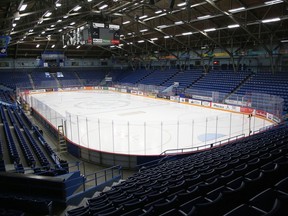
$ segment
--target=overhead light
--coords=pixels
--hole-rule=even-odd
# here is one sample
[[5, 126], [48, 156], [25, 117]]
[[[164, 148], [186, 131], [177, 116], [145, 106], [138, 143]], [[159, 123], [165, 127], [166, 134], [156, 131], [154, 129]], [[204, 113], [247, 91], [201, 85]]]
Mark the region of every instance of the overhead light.
[[57, 22], [60, 23], [58, 22], [62, 22], [62, 20], [60, 18]]
[[143, 30], [139, 30], [139, 32], [145, 32], [149, 30], [147, 29], [141, 29]]
[[37, 43], [36, 48], [39, 48], [40, 46], [40, 44], [38, 44]]
[[50, 26], [52, 28], [56, 26], [53, 24]]
[[158, 38], [152, 38], [149, 40], [154, 41], [158, 40]]
[[191, 32], [186, 32], [182, 33], [182, 35], [191, 35], [193, 33]]
[[100, 7], [98, 8], [101, 10], [107, 8], [109, 6], [106, 4], [104, 5], [103, 5]]
[[12, 28], [11, 31], [12, 33], [14, 30], [14, 28]]
[[64, 30], [60, 29], [59, 28], [58, 32], [62, 32]]
[[20, 20], [20, 15], [19, 17], [15, 17], [15, 20]]
[[17, 27], [15, 26], [18, 24], [14, 23], [12, 25], [13, 27]]
[[178, 21], [173, 24], [177, 25], [180, 25], [184, 23], [183, 21]]
[[68, 45], [64, 45], [63, 48], [66, 48], [67, 46]]
[[157, 26], [157, 28], [161, 29], [169, 27], [168, 25], [159, 25], [161, 26]]
[[30, 29], [29, 31], [30, 33], [33, 32], [33, 29]]
[[211, 15], [206, 15], [204, 16], [200, 16], [196, 18], [199, 20], [207, 19], [211, 17]]
[[91, 2], [93, 0], [87, 0], [87, 2]]
[[48, 17], [52, 15], [52, 12], [48, 11], [44, 14], [44, 17]]
[[28, 4], [22, 4], [22, 5], [19, 10], [20, 11], [24, 11], [26, 9], [27, 5]]
[[56, 7], [61, 7], [63, 5], [61, 3], [57, 2], [55, 4]]
[[166, 39], [169, 38], [173, 37], [170, 35], [171, 36], [167, 35], [163, 37]]
[[204, 32], [209, 32], [216, 31], [216, 28], [212, 28], [208, 29], [205, 29]]
[[81, 7], [82, 6], [79, 5], [75, 6], [72, 10], [76, 12], [77, 11], [81, 9]]
[[278, 17], [276, 18], [274, 18], [263, 20], [260, 22], [265, 23], [276, 22], [282, 20]]
[[139, 40], [138, 43], [143, 43], [145, 41], [143, 40]]
[[148, 15], [142, 15], [144, 16], [140, 16], [139, 19], [143, 19], [148, 17]]
[[231, 13], [234, 13], [247, 9], [244, 7], [240, 7], [238, 8], [227, 10]]
[[288, 39], [283, 39], [285, 40], [281, 40], [282, 43], [288, 43]]
[[232, 25], [228, 25], [228, 28], [237, 28], [241, 26], [238, 24], [234, 24]]
[[43, 19], [44, 21], [43, 17], [40, 17], [38, 23], [39, 24], [43, 23]]
[[131, 21], [126, 21], [122, 23], [123, 25], [131, 23], [129, 22]]
[[54, 44], [50, 47], [53, 48], [55, 47], [55, 44]]
[[79, 45], [75, 48], [78, 49], [80, 48], [80, 45]]
[[158, 14], [162, 12], [162, 10], [157, 10], [159, 11], [155, 11], [155, 14]]
[[75, 25], [75, 22], [71, 22], [70, 25]]
[[110, 48], [115, 48], [115, 46], [113, 45], [111, 45]]
[[41, 34], [45, 34], [45, 31], [42, 31]]
[[282, 0], [273, 0], [269, 1], [263, 3], [266, 5], [272, 5], [276, 4], [281, 3], [284, 1]]
[[177, 4], [178, 7], [181, 7], [186, 5], [186, 2], [181, 3]]
[[66, 15], [62, 17], [65, 19], [68, 18], [68, 15]]

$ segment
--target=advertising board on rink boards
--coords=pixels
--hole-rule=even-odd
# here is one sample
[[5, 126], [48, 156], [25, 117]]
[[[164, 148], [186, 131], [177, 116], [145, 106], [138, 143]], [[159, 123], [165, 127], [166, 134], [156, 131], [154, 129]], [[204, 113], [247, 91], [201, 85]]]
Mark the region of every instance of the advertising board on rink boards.
[[212, 103], [212, 106], [210, 106], [214, 108], [218, 108], [222, 109], [236, 112], [240, 112], [240, 107], [231, 105], [222, 104], [216, 103]]
[[190, 99], [187, 101], [191, 104], [201, 105], [201, 101], [199, 100]]
[[201, 103], [202, 105], [207, 107], [211, 107], [211, 102], [206, 101], [202, 101]]

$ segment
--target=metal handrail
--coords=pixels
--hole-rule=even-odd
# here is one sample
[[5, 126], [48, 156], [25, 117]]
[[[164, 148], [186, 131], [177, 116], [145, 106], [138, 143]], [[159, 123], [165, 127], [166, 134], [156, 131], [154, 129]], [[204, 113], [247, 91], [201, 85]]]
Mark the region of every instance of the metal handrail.
[[[219, 146], [223, 144], [223, 143], [230, 142], [232, 140], [236, 140], [240, 137], [241, 138], [245, 137], [245, 134], [241, 134], [239, 135], [238, 135], [221, 140], [210, 144], [207, 144], [195, 147], [182, 148], [178, 149], [168, 149], [161, 153], [160, 155], [173, 155], [181, 153], [186, 153], [190, 152], [197, 151], [205, 149], [210, 149], [216, 146]], [[168, 153], [168, 152], [172, 152], [173, 153]]]

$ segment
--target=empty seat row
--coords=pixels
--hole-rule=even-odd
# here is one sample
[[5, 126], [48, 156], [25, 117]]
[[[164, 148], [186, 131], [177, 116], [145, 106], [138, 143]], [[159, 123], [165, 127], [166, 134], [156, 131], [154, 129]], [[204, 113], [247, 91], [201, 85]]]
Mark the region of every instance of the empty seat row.
[[22, 154], [23, 153], [25, 158], [28, 165], [29, 166], [34, 167], [36, 163], [36, 161], [31, 151], [18, 126], [16, 125], [14, 125], [14, 127], [18, 140], [18, 142], [22, 150]]
[[41, 166], [49, 168], [49, 164], [50, 164], [47, 158], [32, 136], [27, 128], [25, 126], [24, 131], [26, 136], [29, 141], [31, 146], [34, 151], [34, 152], [36, 155], [41, 165]]

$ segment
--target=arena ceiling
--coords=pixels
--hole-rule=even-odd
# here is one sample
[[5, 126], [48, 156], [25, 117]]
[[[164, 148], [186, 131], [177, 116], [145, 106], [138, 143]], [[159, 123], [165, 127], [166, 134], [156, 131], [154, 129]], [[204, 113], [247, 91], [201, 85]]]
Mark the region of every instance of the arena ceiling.
[[[269, 53], [288, 40], [288, 0], [183, 0], [105, 0], [101, 1], [97, 0], [0, 0], [0, 35], [9, 35], [11, 39], [8, 49], [8, 56], [13, 58], [28, 57], [39, 57], [44, 51], [63, 52], [68, 58], [79, 57], [108, 58], [112, 56], [122, 58], [159, 53], [179, 57], [178, 54], [184, 50], [198, 54], [200, 49], [212, 50], [218, 47], [232, 56], [231, 48], [238, 49], [246, 49], [260, 46]], [[121, 25], [121, 45], [104, 47], [88, 45], [63, 47], [62, 35], [74, 28], [80, 27], [89, 21], [111, 23]]]

